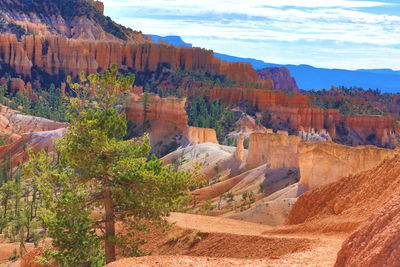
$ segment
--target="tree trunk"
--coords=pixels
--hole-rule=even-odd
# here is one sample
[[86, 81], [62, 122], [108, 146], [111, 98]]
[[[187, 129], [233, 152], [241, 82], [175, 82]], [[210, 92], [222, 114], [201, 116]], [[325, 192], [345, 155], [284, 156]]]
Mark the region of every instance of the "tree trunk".
[[106, 186], [103, 190], [103, 198], [105, 210], [105, 250], [106, 262], [107, 264], [112, 262], [116, 260], [116, 252], [114, 240], [115, 238], [115, 229], [114, 210], [112, 198], [110, 189]]

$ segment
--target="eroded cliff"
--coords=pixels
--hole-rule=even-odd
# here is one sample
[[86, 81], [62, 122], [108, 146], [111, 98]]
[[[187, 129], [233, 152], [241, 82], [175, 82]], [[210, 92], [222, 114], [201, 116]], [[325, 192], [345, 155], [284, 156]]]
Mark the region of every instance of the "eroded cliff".
[[155, 94], [141, 95], [131, 94], [129, 103], [128, 103], [126, 111], [128, 121], [135, 122], [137, 130], [144, 127], [147, 123], [150, 128], [150, 137], [152, 145], [158, 149], [157, 147], [174, 144], [176, 149], [179, 145], [189, 144], [214, 143], [218, 143], [215, 130], [206, 128], [190, 127], [188, 125], [188, 117], [185, 110], [186, 98], [182, 98], [172, 97], [162, 98]]
[[290, 168], [290, 167], [297, 168], [299, 167], [298, 158], [298, 146], [300, 142], [300, 138], [297, 136], [288, 136], [288, 132], [280, 132], [276, 133], [255, 133], [250, 135], [250, 139], [247, 159], [246, 164], [248, 168], [252, 169], [265, 164], [269, 165], [271, 169]]
[[350, 147], [329, 142], [320, 142], [314, 143], [302, 142], [299, 146], [299, 164], [301, 175], [300, 183], [310, 189], [316, 188], [338, 180], [343, 177], [371, 169], [378, 165], [383, 161], [394, 156], [397, 152], [393, 150], [383, 149], [371, 146]]

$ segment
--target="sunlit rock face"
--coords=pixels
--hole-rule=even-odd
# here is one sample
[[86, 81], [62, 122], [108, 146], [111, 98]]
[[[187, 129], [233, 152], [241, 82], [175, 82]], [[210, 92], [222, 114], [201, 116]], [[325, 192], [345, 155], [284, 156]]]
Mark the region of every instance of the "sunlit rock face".
[[367, 146], [351, 147], [328, 142], [317, 142], [313, 143], [303, 142], [299, 146], [299, 165], [301, 176], [300, 183], [310, 189], [316, 188], [338, 180], [343, 177], [371, 169], [375, 167], [385, 160], [394, 156], [398, 152], [391, 150], [378, 148], [373, 146]]
[[298, 146], [300, 142], [300, 138], [297, 136], [289, 136], [287, 132], [282, 131], [275, 134], [273, 133], [255, 133], [250, 136], [248, 155], [246, 163], [248, 168], [252, 169], [259, 166], [266, 164], [272, 169], [288, 168], [290, 167], [297, 168], [299, 167], [298, 158]]
[[143, 124], [149, 124], [150, 130], [150, 138], [152, 146], [155, 151], [159, 151], [162, 147], [169, 146], [172, 148], [175, 144], [175, 149], [182, 145], [209, 143], [218, 143], [215, 130], [213, 129], [194, 127], [188, 126], [188, 117], [185, 110], [186, 98], [182, 98], [172, 97], [162, 98], [154, 94], [149, 94], [146, 101], [143, 95], [131, 94], [130, 99], [126, 111], [128, 121], [134, 122], [137, 130], [143, 128]]

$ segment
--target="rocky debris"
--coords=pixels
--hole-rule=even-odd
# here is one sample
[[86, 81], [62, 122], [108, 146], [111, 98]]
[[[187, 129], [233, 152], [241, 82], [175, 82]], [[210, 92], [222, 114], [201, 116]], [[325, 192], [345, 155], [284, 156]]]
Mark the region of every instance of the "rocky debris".
[[301, 178], [300, 183], [310, 189], [316, 188], [329, 183], [334, 182], [345, 176], [352, 175], [371, 169], [378, 165], [385, 160], [394, 156], [397, 152], [393, 150], [383, 149], [371, 146], [350, 147], [329, 142], [319, 142], [315, 143], [301, 142], [298, 149], [299, 155], [299, 166], [301, 174]]
[[[280, 232], [299, 232], [303, 231], [312, 232], [352, 232], [363, 222], [367, 220], [372, 214], [394, 198], [400, 189], [400, 156], [396, 155], [392, 159], [388, 159], [372, 169], [342, 178], [340, 180], [310, 191], [300, 196], [290, 212], [288, 219], [288, 224], [293, 226]], [[382, 224], [381, 231], [386, 231], [386, 225]], [[371, 234], [376, 232], [371, 226], [368, 231], [371, 230]], [[387, 236], [388, 240], [395, 233], [393, 232]], [[366, 247], [360, 248], [357, 251], [361, 252]], [[379, 221], [376, 218], [367, 222]], [[383, 217], [383, 222], [389, 217]], [[386, 211], [390, 214], [391, 208]]]
[[283, 67], [278, 67], [280, 68], [269, 68], [258, 71], [258, 74], [263, 80], [272, 79], [275, 89], [278, 90], [296, 91], [300, 91], [294, 77], [292, 77], [288, 69]]
[[299, 167], [298, 158], [298, 146], [300, 142], [300, 138], [297, 136], [288, 136], [287, 132], [282, 131], [275, 134], [265, 133], [255, 133], [250, 135], [249, 149], [246, 164], [248, 168], [252, 169], [261, 165], [265, 164], [269, 165], [271, 169], [290, 168], [290, 167], [297, 168]]
[[346, 266], [351, 267], [362, 266], [379, 267], [383, 266], [392, 267], [396, 267], [400, 265], [400, 195], [396, 192], [388, 202], [369, 218], [354, 232], [350, 236], [344, 243], [338, 255], [335, 267], [341, 267]]

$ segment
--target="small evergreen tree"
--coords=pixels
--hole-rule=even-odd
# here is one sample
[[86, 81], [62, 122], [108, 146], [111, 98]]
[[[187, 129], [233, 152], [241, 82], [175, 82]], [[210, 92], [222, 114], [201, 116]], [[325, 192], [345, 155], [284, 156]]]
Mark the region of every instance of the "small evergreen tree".
[[[60, 156], [56, 164], [50, 164], [53, 159], [43, 154], [34, 157], [27, 169], [27, 173], [39, 181], [38, 187], [45, 200], [45, 214], [44, 219], [49, 229], [49, 237], [53, 238], [56, 251], [49, 253], [63, 266], [97, 266], [101, 264], [99, 249], [100, 244], [104, 244], [105, 263], [116, 261], [116, 245], [131, 255], [140, 255], [138, 248], [139, 243], [132, 234], [134, 229], [139, 230], [146, 229], [144, 222], [163, 222], [162, 218], [188, 198], [189, 177], [187, 173], [177, 172], [170, 166], [165, 166], [162, 161], [154, 157], [149, 158], [150, 146], [148, 136], [130, 140], [122, 140], [126, 133], [126, 117], [118, 109], [133, 83], [134, 77], [118, 75], [117, 66], [114, 65], [102, 75], [94, 74], [87, 76], [81, 74], [79, 83], [73, 83], [68, 79], [71, 88], [77, 97], [72, 103], [67, 114], [70, 123], [68, 133], [57, 143], [56, 151]], [[103, 215], [97, 220], [89, 216], [99, 210]], [[116, 222], [124, 231], [116, 232]]]

